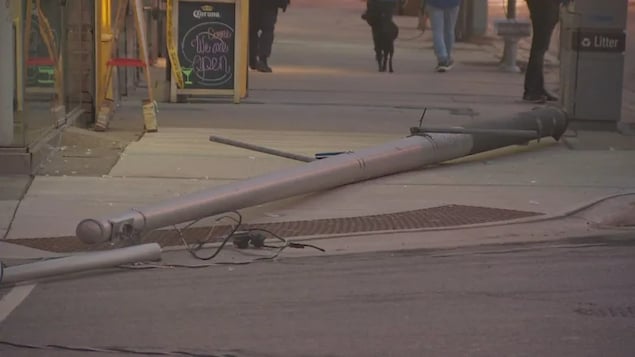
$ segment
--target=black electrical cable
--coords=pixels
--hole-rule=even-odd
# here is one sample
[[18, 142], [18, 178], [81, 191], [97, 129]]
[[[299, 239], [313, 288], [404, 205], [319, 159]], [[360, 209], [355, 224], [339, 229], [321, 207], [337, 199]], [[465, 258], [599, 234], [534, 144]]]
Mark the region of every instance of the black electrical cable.
[[[239, 227], [242, 223], [242, 215], [236, 211], [230, 212], [237, 215], [238, 219], [235, 218], [229, 215], [225, 215], [218, 218], [215, 222], [218, 222], [224, 219], [231, 219], [236, 223], [236, 227], [229, 233], [228, 237], [233, 236]], [[214, 227], [213, 225], [208, 232], [207, 236], [202, 240], [198, 240], [195, 250], [199, 250], [213, 238], [212, 234]]]
[[[246, 265], [256, 261], [275, 260], [286, 248], [296, 248], [298, 249], [311, 248], [324, 252], [325, 250], [314, 245], [289, 241], [286, 239], [269, 230], [261, 228], [250, 228], [245, 230], [246, 233], [257, 232], [265, 233], [283, 243], [282, 245], [272, 245], [264, 244], [266, 237], [262, 239], [262, 241], [255, 245], [252, 237], [251, 244], [258, 248], [263, 248], [278, 249], [273, 255], [266, 257], [258, 257], [248, 261], [216, 262], [208, 264], [164, 264], [142, 263], [127, 265], [121, 265], [120, 268], [131, 269], [177, 268], [189, 268], [194, 269], [205, 268], [217, 265]], [[186, 229], [199, 221], [197, 220], [188, 224], [181, 229], [174, 227], [178, 234], [186, 249], [195, 259], [208, 261], [217, 256], [229, 240], [235, 236], [235, 234], [239, 229], [242, 223], [242, 215], [236, 211], [230, 212], [237, 215], [238, 219], [228, 215], [220, 217], [215, 221], [219, 221], [226, 218], [232, 219], [236, 224], [229, 233], [223, 240], [220, 246], [216, 249], [212, 255], [206, 257], [202, 257], [196, 253], [206, 243], [210, 241], [212, 231], [216, 227], [211, 227], [205, 239], [197, 243], [196, 247], [191, 247], [185, 240], [183, 236], [182, 229]]]
[[[239, 217], [233, 221], [237, 222], [230, 232], [222, 241], [219, 247], [210, 255], [205, 257], [195, 253], [202, 248], [204, 244], [208, 242], [210, 238], [211, 240], [213, 229], [214, 231], [215, 226], [211, 227], [206, 237], [203, 241], [199, 241], [195, 248], [190, 247], [187, 243], [183, 237], [182, 233], [179, 229], [177, 231], [188, 252], [194, 257], [200, 260], [206, 261], [215, 258], [221, 251], [225, 246], [227, 242], [231, 239], [242, 223], [242, 215], [236, 211], [231, 211]], [[217, 219], [217, 221], [221, 220], [225, 218], [234, 218], [230, 216], [224, 216]], [[190, 226], [197, 222], [196, 220], [195, 222], [191, 223], [186, 227]]]
[[[308, 247], [313, 248], [320, 251], [325, 252], [324, 249], [311, 244], [307, 244], [303, 243], [293, 242], [281, 237], [275, 233], [266, 229], [260, 228], [252, 228], [247, 230], [248, 232], [255, 231], [264, 232], [281, 241], [288, 247], [295, 248], [303, 248]], [[280, 248], [285, 246], [270, 246], [266, 245], [263, 247], [272, 248]]]
[[304, 243], [293, 242], [289, 242], [289, 247], [292, 248], [297, 248], [301, 249], [308, 248], [312, 248], [322, 252], [326, 252], [326, 250], [315, 245]]

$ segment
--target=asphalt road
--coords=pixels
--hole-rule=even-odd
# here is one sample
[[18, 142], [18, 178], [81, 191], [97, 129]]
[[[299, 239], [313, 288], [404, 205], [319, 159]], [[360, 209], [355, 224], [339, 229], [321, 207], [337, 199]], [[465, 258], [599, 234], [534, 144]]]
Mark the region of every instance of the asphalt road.
[[[421, 251], [310, 258], [299, 258], [241, 266], [219, 266], [203, 269], [167, 269], [140, 271], [118, 271], [38, 284], [27, 299], [0, 324], [0, 339], [22, 343], [149, 348], [165, 351], [183, 350], [227, 356], [619, 356], [632, 356], [635, 350], [635, 246], [632, 237], [605, 245], [602, 240], [531, 246], [486, 247], [445, 251]], [[100, 354], [14, 348], [0, 345], [0, 356], [80, 356]], [[224, 355], [218, 351], [233, 351]]]

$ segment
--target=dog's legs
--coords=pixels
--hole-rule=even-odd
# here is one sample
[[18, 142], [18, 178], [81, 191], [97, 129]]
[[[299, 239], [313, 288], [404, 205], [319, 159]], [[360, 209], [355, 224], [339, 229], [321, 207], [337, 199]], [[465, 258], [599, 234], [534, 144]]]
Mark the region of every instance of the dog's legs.
[[372, 35], [375, 54], [375, 58], [378, 65], [378, 70], [381, 71], [381, 34], [378, 29], [376, 25], [371, 25]]
[[393, 67], [393, 57], [395, 49], [395, 41], [398, 37], [399, 33], [399, 29], [397, 25], [393, 22], [391, 23], [392, 27], [392, 35], [389, 47], [389, 70], [391, 73], [394, 72]]
[[381, 72], [385, 72], [387, 68], [388, 58], [388, 51], [384, 50], [382, 54], [382, 59]]
[[393, 59], [394, 51], [394, 47], [392, 47], [389, 52], [389, 72], [392, 73], [394, 72], [393, 65]]

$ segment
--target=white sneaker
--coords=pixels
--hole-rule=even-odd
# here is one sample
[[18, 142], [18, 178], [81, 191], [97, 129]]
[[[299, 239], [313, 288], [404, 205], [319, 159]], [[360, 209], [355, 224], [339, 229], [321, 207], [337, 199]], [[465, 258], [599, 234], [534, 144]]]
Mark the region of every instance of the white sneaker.
[[449, 62], [442, 62], [437, 65], [436, 70], [438, 72], [445, 72], [451, 69], [451, 64], [450, 66]]

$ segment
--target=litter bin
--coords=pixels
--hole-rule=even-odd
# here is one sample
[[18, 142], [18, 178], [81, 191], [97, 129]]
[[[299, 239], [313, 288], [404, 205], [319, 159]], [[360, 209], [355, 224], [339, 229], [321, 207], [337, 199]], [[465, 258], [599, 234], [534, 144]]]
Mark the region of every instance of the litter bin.
[[574, 124], [602, 124], [613, 129], [620, 120], [621, 114], [625, 47], [628, 0], [599, 1], [595, 0], [574, 0], [561, 9], [560, 76], [562, 105]]

